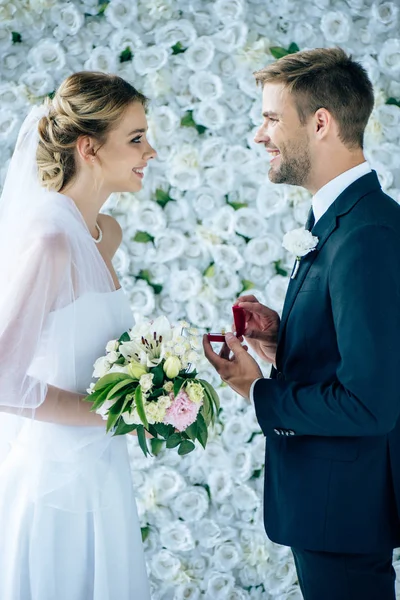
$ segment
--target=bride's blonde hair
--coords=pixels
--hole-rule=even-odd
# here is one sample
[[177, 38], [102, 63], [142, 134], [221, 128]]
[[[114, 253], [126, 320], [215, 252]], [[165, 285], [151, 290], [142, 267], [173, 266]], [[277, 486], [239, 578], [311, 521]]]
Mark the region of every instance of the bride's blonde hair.
[[39, 179], [42, 185], [50, 190], [59, 191], [73, 179], [76, 173], [75, 152], [76, 143], [79, 136], [86, 135], [91, 136], [102, 145], [106, 142], [107, 133], [117, 125], [127, 106], [133, 102], [139, 102], [146, 107], [147, 98], [126, 81], [115, 75], [98, 72], [83, 71], [71, 75], [61, 83], [52, 100], [48, 100], [49, 114], [41, 119], [38, 126], [39, 142], [36, 156]]

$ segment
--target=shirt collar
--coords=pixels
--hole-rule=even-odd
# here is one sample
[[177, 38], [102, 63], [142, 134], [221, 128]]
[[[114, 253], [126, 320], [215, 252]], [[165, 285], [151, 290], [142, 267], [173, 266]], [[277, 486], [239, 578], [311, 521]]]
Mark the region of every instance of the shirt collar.
[[366, 161], [346, 171], [333, 179], [317, 191], [317, 192], [312, 199], [312, 205], [315, 217], [315, 224], [333, 203], [336, 199], [348, 186], [361, 177], [371, 172], [370, 165]]

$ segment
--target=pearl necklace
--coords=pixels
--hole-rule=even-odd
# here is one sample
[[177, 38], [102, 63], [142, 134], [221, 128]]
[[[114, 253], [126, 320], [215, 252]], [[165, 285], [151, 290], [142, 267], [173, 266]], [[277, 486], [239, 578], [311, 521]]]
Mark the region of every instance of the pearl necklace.
[[99, 234], [97, 239], [92, 238], [96, 244], [98, 244], [102, 241], [103, 233], [100, 227], [97, 222], [95, 224]]

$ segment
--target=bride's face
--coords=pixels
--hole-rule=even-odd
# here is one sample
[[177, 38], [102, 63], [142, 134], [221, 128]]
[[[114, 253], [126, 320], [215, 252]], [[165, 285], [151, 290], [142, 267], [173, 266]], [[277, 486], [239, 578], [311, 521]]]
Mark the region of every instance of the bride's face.
[[133, 102], [127, 107], [122, 118], [117, 126], [108, 133], [107, 140], [98, 150], [96, 156], [101, 164], [103, 184], [110, 192], [136, 192], [141, 189], [144, 173], [149, 160], [156, 156], [156, 152], [147, 140], [147, 121], [144, 108], [140, 102]]

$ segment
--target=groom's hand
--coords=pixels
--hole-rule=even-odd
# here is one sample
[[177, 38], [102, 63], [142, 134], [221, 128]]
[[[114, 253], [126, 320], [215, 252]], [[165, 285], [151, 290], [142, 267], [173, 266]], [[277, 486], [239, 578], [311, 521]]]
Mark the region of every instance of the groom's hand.
[[236, 304], [245, 310], [246, 324], [244, 335], [248, 344], [258, 355], [261, 359], [276, 365], [276, 355], [280, 318], [277, 312], [258, 302], [257, 298], [253, 295], [246, 295], [238, 298]]
[[220, 375], [221, 379], [225, 382], [235, 391], [245, 398], [249, 398], [251, 385], [257, 379], [263, 376], [261, 371], [255, 360], [248, 354], [247, 350], [243, 347], [238, 339], [231, 333], [227, 333], [225, 337], [226, 340], [219, 355], [213, 349], [206, 335], [203, 336], [203, 346], [206, 357]]

